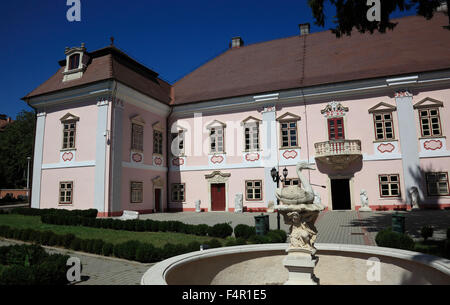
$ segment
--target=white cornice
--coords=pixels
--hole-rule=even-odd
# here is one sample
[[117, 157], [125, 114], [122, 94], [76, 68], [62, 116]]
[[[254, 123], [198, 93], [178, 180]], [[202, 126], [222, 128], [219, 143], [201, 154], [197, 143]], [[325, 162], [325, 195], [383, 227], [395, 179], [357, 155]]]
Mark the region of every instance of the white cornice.
[[305, 88], [280, 91], [261, 95], [254, 95], [208, 101], [190, 104], [174, 106], [172, 114], [173, 118], [189, 116], [196, 112], [211, 114], [227, 111], [244, 111], [266, 106], [270, 103], [280, 105], [285, 105], [298, 102], [311, 102], [320, 101], [324, 99], [341, 99], [368, 94], [390, 94], [394, 95], [395, 91], [402, 87], [422, 89], [437, 85], [450, 84], [450, 70], [436, 71], [423, 73], [401, 77], [387, 77], [365, 80], [351, 81], [342, 83], [321, 85]]
[[110, 95], [112, 91], [112, 81], [104, 81], [96, 84], [88, 85], [78, 88], [74, 88], [61, 91], [53, 93], [46, 94], [41, 96], [34, 97], [29, 100], [29, 104], [34, 107], [40, 109], [49, 106], [64, 104], [90, 99], [95, 99], [102, 96]]

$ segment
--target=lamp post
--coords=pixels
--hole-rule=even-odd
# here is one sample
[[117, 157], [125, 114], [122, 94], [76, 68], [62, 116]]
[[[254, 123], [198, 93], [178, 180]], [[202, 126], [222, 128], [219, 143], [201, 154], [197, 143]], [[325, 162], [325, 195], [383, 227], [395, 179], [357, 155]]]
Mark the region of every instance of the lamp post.
[[[273, 179], [274, 182], [276, 182], [278, 190], [280, 181], [283, 182], [285, 181], [288, 174], [288, 171], [286, 167], [283, 170], [283, 178], [284, 176], [283, 180], [279, 174], [279, 172], [274, 166], [271, 170], [271, 175]], [[277, 229], [280, 230], [280, 214], [277, 208]], [[281, 204], [280, 203], [279, 199], [277, 197], [277, 205]]]
[[27, 199], [29, 203], [29, 179], [30, 163], [31, 157], [27, 157], [27, 163], [28, 161], [27, 168]]

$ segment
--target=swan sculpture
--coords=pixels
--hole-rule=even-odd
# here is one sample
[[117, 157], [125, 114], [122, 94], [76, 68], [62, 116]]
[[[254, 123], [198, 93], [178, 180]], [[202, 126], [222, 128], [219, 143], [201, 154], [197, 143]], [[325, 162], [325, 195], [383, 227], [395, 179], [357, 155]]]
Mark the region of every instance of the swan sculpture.
[[296, 166], [296, 171], [299, 179], [301, 183], [301, 188], [297, 186], [292, 186], [282, 187], [277, 189], [275, 194], [276, 198], [280, 200], [284, 204], [288, 205], [311, 204], [314, 202], [314, 193], [312, 188], [309, 182], [300, 172], [304, 169], [308, 169], [315, 170], [315, 168], [306, 162], [299, 162]]

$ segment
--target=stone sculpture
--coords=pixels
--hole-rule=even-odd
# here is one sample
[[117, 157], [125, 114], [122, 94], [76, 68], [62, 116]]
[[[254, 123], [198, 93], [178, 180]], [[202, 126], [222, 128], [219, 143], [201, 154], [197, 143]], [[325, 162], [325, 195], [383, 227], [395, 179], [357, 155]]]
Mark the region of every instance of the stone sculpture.
[[361, 208], [358, 210], [363, 212], [368, 211], [372, 211], [370, 207], [369, 208], [368, 199], [367, 191], [365, 189], [361, 189], [360, 194], [361, 204]]
[[312, 257], [316, 252], [314, 245], [317, 235], [317, 230], [314, 224], [319, 214], [325, 208], [321, 203], [319, 194], [313, 191], [309, 182], [302, 174], [302, 169], [309, 169], [313, 170], [316, 169], [306, 162], [299, 162], [296, 167], [296, 171], [301, 184], [301, 188], [297, 186], [290, 186], [277, 189], [275, 195], [282, 204], [271, 206], [269, 211], [278, 210], [283, 217], [286, 224], [290, 225], [290, 243], [287, 250], [288, 255], [284, 261], [284, 266], [289, 270], [289, 280], [284, 284], [317, 284], [313, 272], [317, 259]]
[[196, 200], [195, 203], [195, 210], [197, 213], [201, 212], [201, 200]]
[[420, 209], [419, 204], [419, 195], [418, 188], [414, 186], [410, 188], [409, 192], [412, 208], [414, 210], [418, 210]]
[[234, 212], [237, 213], [242, 213], [243, 211], [243, 194], [241, 193], [237, 193], [235, 196], [235, 207]]

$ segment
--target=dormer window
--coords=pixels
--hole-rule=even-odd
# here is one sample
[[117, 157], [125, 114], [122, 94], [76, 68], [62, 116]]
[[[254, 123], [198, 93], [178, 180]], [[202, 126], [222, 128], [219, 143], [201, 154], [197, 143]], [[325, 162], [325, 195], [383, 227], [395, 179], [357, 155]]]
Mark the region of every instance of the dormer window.
[[63, 72], [64, 77], [63, 78], [63, 82], [78, 79], [82, 77], [85, 70], [86, 70], [89, 59], [88, 55], [86, 53], [86, 49], [83, 42], [80, 47], [75, 47], [69, 48], [67, 47], [65, 51], [66, 59], [66, 64], [65, 68]]
[[69, 70], [71, 70], [78, 69], [80, 60], [80, 54], [75, 54], [69, 57]]

